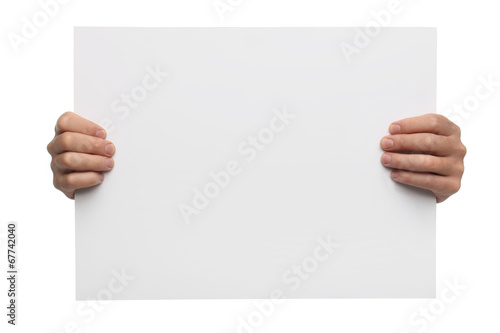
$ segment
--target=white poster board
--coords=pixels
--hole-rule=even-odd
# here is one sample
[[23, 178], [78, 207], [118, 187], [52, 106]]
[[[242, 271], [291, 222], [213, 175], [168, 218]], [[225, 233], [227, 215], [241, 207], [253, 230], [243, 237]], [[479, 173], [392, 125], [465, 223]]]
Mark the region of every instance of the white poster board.
[[[392, 121], [436, 111], [436, 30], [431, 28], [386, 28], [348, 63], [341, 46], [353, 42], [354, 28], [75, 28], [75, 112], [107, 128], [108, 138], [116, 144], [115, 166], [100, 186], [76, 193], [76, 299], [100, 298], [105, 290], [115, 299], [286, 298], [435, 297], [435, 197], [429, 192], [394, 183], [380, 161], [382, 152], [379, 143]], [[126, 287], [119, 290], [112, 286], [115, 281], [125, 282]]]

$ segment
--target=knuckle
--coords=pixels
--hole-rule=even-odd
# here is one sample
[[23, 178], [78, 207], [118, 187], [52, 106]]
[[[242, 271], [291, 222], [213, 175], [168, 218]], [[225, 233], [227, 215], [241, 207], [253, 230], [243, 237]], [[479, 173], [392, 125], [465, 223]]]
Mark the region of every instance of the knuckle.
[[62, 177], [62, 183], [64, 188], [67, 189], [72, 189], [76, 188], [77, 184], [77, 181], [75, 175], [71, 173], [67, 174]]
[[410, 174], [411, 173], [400, 170], [399, 169], [399, 174], [398, 178], [400, 182], [406, 183], [410, 181]]
[[415, 170], [415, 166], [416, 164], [414, 159], [412, 158], [406, 158], [406, 159], [405, 163], [401, 163], [401, 167], [410, 171], [414, 171]]
[[68, 153], [64, 153], [60, 155], [60, 163], [65, 166], [70, 166], [74, 163], [73, 154]]
[[69, 132], [64, 132], [58, 136], [59, 140], [58, 138], [60, 144], [65, 150], [71, 147], [73, 143], [74, 139], [73, 134]]
[[427, 152], [432, 151], [433, 151], [436, 145], [436, 139], [434, 135], [424, 135], [422, 141], [423, 150]]
[[75, 163], [75, 155], [71, 153], [65, 153], [58, 155], [58, 157], [56, 158], [56, 162], [59, 166], [66, 167], [70, 167], [74, 165]]
[[61, 115], [57, 121], [57, 126], [62, 130], [63, 130], [68, 127], [69, 123], [71, 119], [72, 112], [68, 111]]
[[57, 168], [56, 170], [56, 168], [54, 159], [52, 159], [50, 165], [51, 169], [55, 176], [56, 173]]
[[429, 171], [433, 170], [437, 170], [439, 166], [438, 164], [438, 160], [432, 156], [427, 155], [423, 155], [425, 156], [422, 156], [421, 164], [424, 169]]
[[430, 114], [429, 120], [429, 125], [432, 130], [436, 130], [439, 128], [440, 120], [440, 115], [434, 114]]
[[465, 157], [467, 153], [467, 149], [465, 145], [462, 142], [459, 146], [458, 150], [461, 156], [464, 157]]
[[90, 149], [95, 153], [99, 153], [104, 151], [104, 145], [102, 141], [103, 140], [93, 139], [89, 141]]
[[422, 159], [421, 157], [417, 155], [413, 155], [409, 154], [408, 156], [405, 156], [407, 161], [406, 163], [407, 165], [407, 169], [410, 171], [414, 171], [422, 167]]
[[405, 137], [402, 135], [397, 135], [392, 138], [394, 141], [394, 147], [398, 149], [403, 149], [405, 148], [407, 143]]
[[95, 152], [94, 147], [94, 145], [91, 139], [85, 138], [85, 140], [82, 140], [81, 143], [81, 149], [84, 151], [82, 152], [87, 152], [91, 153]]
[[48, 143], [46, 148], [49, 154], [52, 154], [53, 145], [53, 141], [52, 141]]
[[458, 180], [454, 180], [450, 183], [449, 188], [450, 192], [455, 193], [459, 191], [461, 187], [461, 182], [459, 178]]
[[448, 118], [440, 114], [438, 114], [432, 113], [433, 117], [439, 122], [444, 122], [449, 121]]
[[61, 176], [55, 178], [54, 183], [55, 187], [66, 195], [71, 192], [75, 189], [74, 184], [74, 178], [72, 174], [70, 173], [71, 174], [59, 175]]
[[431, 176], [427, 175], [421, 178], [421, 182], [422, 186], [427, 187], [425, 188], [430, 188], [433, 183]]

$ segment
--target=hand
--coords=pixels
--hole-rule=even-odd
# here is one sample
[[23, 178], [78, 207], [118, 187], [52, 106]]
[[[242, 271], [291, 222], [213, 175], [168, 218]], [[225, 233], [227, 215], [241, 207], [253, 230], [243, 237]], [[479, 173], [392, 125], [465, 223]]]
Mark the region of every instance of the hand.
[[429, 190], [433, 192], [436, 197], [436, 202], [440, 203], [458, 191], [461, 186], [461, 180], [464, 170], [464, 165], [463, 161], [466, 154], [466, 148], [462, 143], [460, 139], [461, 132], [459, 127], [445, 117], [437, 114], [428, 114], [420, 116], [404, 119], [391, 124], [389, 128], [391, 135], [385, 136], [380, 143], [382, 149], [386, 151], [381, 157], [382, 165], [392, 169], [391, 178], [397, 182]]
[[101, 184], [104, 178], [103, 172], [111, 170], [114, 165], [114, 161], [111, 157], [115, 152], [115, 146], [109, 141], [105, 140], [106, 134], [105, 130], [96, 124], [88, 120], [83, 118], [72, 112], [65, 112], [58, 120], [55, 129], [55, 138], [48, 144], [47, 149], [52, 157], [51, 168], [54, 176], [53, 180], [54, 186], [65, 194], [69, 198], [74, 199], [75, 190]]

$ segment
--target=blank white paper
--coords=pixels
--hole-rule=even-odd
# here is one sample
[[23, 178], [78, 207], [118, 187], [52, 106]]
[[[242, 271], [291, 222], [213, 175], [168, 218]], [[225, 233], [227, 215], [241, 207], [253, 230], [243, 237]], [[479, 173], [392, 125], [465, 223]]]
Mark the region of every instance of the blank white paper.
[[319, 298], [435, 297], [435, 198], [430, 192], [395, 183], [380, 162], [382, 152], [379, 143], [392, 121], [436, 111], [436, 30], [431, 28], [385, 28], [347, 62], [341, 45], [353, 44], [357, 32], [352, 28], [98, 28], [75, 28], [75, 112], [105, 127], [116, 148], [115, 167], [97, 187], [76, 192], [76, 299], [94, 299]]

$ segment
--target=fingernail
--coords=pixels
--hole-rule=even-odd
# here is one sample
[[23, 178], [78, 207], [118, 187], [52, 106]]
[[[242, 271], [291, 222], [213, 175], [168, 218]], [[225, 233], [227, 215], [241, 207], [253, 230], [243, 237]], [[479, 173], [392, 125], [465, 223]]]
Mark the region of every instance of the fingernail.
[[388, 154], [384, 154], [382, 157], [382, 162], [385, 166], [386, 165], [390, 164], [391, 160], [391, 156]]
[[114, 164], [114, 160], [111, 158], [107, 158], [106, 161], [106, 165], [108, 168], [112, 168]]
[[106, 154], [111, 156], [112, 154], [113, 156], [114, 149], [114, 145], [112, 144], [107, 144], [105, 147], [105, 152]]
[[390, 133], [395, 134], [400, 133], [401, 129], [400, 125], [395, 124], [391, 124], [389, 128]]
[[106, 132], [103, 130], [99, 129], [98, 131], [97, 129], [96, 136], [103, 139], [106, 137]]
[[399, 178], [399, 171], [395, 170], [393, 170], [391, 174], [392, 178], [396, 180], [397, 179]]
[[393, 140], [392, 139], [384, 138], [382, 141], [382, 148], [387, 149], [392, 148], [394, 144]]
[[98, 176], [101, 182], [104, 180], [104, 174], [103, 173], [99, 173], [99, 175]]

